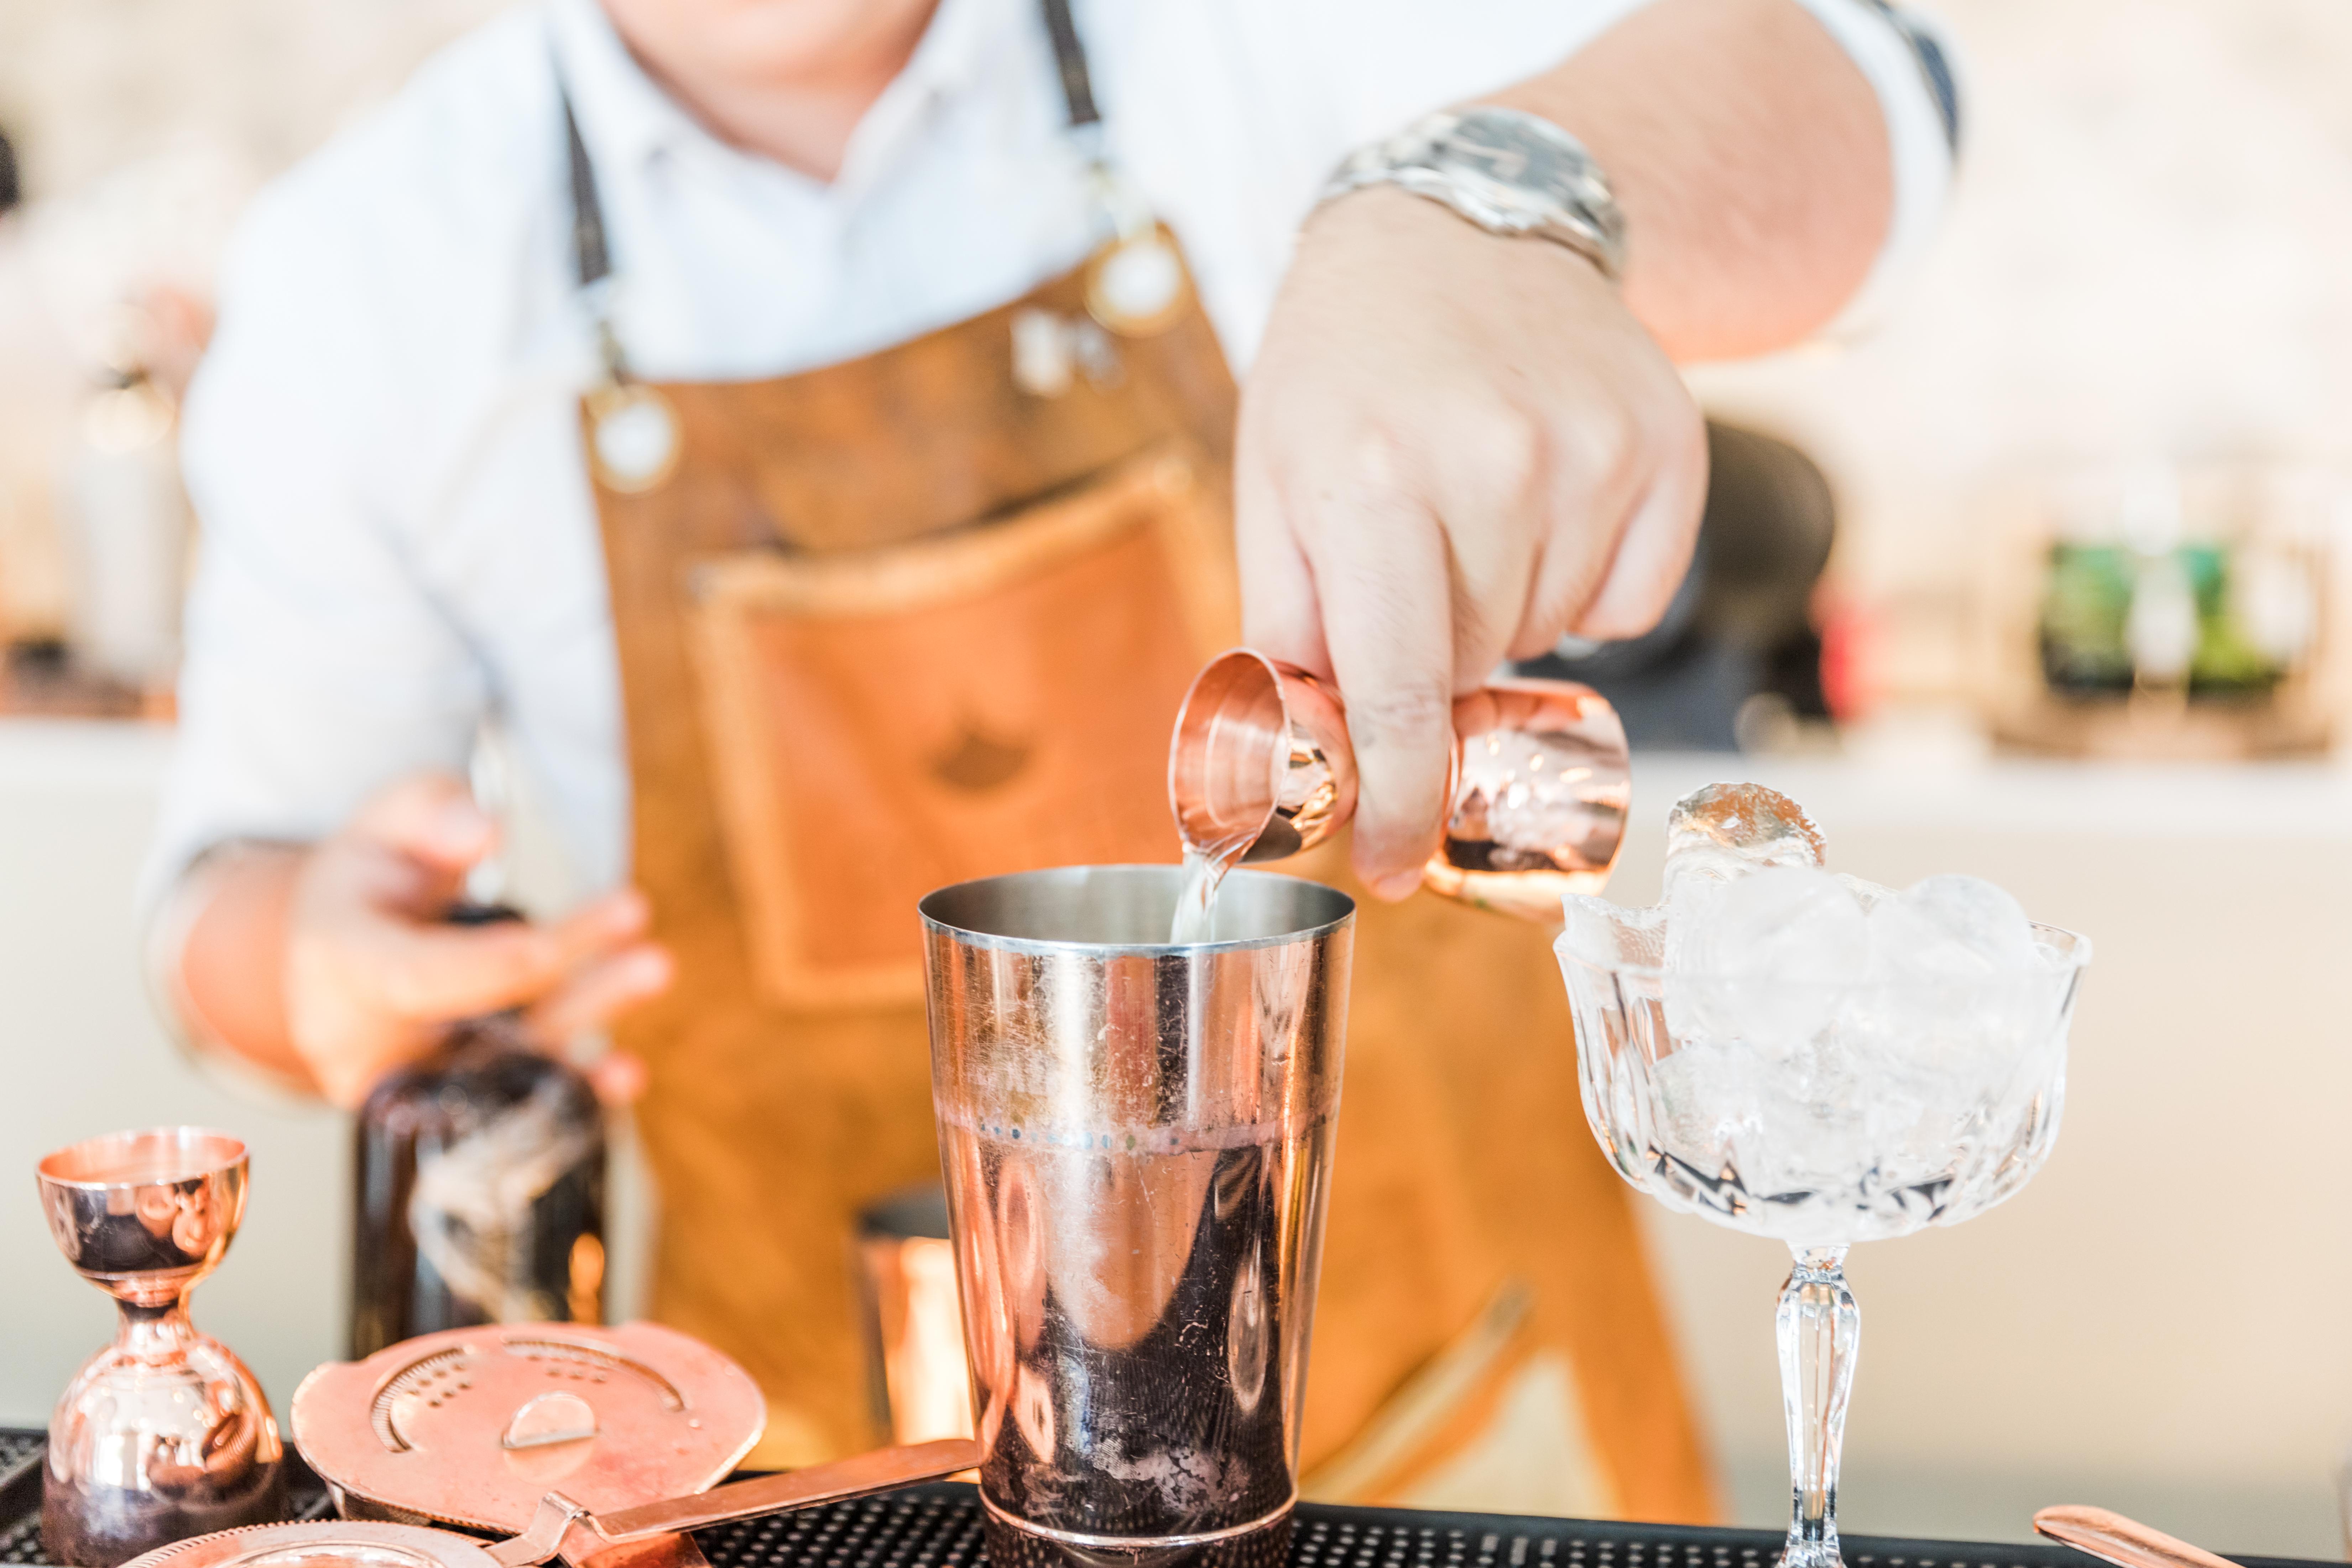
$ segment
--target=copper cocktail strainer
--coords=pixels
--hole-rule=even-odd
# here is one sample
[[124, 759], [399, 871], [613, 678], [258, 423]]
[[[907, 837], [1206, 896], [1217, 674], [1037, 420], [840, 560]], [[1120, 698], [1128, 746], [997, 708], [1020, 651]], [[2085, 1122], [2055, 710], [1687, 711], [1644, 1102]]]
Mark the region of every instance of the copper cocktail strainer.
[[359, 1362], [322, 1364], [303, 1381], [291, 1401], [290, 1426], [297, 1447], [328, 1486], [342, 1515], [513, 1534], [527, 1528], [551, 1488], [600, 1513], [709, 1488], [726, 1477], [756, 1443], [764, 1425], [763, 1399], [748, 1373], [719, 1352], [678, 1331], [641, 1321], [614, 1328], [548, 1323], [495, 1325], [440, 1331], [401, 1342]]

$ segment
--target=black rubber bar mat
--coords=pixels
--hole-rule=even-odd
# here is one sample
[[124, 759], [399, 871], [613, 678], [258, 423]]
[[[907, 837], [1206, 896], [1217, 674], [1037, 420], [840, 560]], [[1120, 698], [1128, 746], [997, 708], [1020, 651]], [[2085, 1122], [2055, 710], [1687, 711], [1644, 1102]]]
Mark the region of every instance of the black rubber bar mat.
[[[1297, 1510], [1289, 1568], [1770, 1568], [1779, 1557], [1780, 1535], [1764, 1531], [1333, 1506], [1307, 1503]], [[708, 1530], [698, 1536], [714, 1568], [978, 1568], [986, 1559], [977, 1491], [969, 1485], [938, 1482], [881, 1496]], [[2095, 1560], [2062, 1547], [1849, 1536], [1842, 1543], [1849, 1568], [2091, 1568]], [[43, 1564], [38, 1531], [42, 1434], [0, 1429], [0, 1563]], [[324, 1489], [298, 1462], [290, 1492], [294, 1518], [328, 1517]], [[2300, 1560], [2240, 1556], [2243, 1568], [2311, 1568]]]

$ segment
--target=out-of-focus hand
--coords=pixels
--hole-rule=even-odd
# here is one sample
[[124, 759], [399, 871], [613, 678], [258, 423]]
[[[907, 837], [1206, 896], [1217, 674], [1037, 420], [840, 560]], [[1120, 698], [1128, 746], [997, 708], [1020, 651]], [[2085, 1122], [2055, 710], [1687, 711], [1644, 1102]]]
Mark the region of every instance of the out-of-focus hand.
[[1237, 528], [1248, 642], [1267, 653], [1337, 680], [1361, 777], [1354, 838], [1357, 870], [1385, 898], [1411, 892], [1442, 824], [1454, 697], [1480, 684], [1504, 658], [1536, 658], [1567, 631], [1598, 638], [1635, 636], [1661, 615], [1686, 567], [1706, 481], [1704, 422], [1671, 363], [1593, 265], [1555, 243], [1492, 237], [1433, 202], [1379, 187], [1334, 201], [1307, 223], [1242, 399], [1237, 456]]
[[[645, 940], [647, 906], [634, 889], [606, 894], [552, 924], [506, 922], [467, 927], [443, 923], [442, 915], [458, 897], [466, 871], [492, 848], [497, 829], [457, 777], [438, 773], [413, 776], [377, 795], [341, 830], [307, 851], [295, 876], [289, 911], [284, 974], [285, 1019], [292, 1047], [328, 1100], [347, 1106], [358, 1104], [384, 1071], [432, 1050], [456, 1019], [520, 1006], [531, 1037], [553, 1047], [667, 987], [673, 971], [667, 952]], [[598, 1075], [600, 1092], [626, 1094], [642, 1069], [625, 1060]]]

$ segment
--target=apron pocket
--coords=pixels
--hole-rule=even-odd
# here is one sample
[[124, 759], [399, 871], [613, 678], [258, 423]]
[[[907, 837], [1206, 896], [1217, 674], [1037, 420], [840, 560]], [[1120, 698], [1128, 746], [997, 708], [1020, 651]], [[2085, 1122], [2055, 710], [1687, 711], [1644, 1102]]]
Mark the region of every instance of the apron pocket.
[[1178, 847], [1165, 788], [1168, 731], [1201, 662], [1235, 638], [1238, 616], [1228, 515], [1198, 454], [1183, 444], [1161, 444], [1041, 501], [964, 528], [882, 550], [847, 553], [733, 552], [694, 562], [686, 574], [686, 616], [719, 816], [757, 984], [767, 1000], [793, 1009], [824, 1009], [910, 1003], [922, 996], [919, 897], [941, 884], [1053, 865], [1173, 860]]

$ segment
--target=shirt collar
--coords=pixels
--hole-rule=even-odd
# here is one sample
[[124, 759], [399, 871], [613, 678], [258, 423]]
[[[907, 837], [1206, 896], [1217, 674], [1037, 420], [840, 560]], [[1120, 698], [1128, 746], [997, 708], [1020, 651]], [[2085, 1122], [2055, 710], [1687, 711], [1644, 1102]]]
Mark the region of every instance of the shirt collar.
[[598, 166], [616, 170], [639, 168], [650, 158], [691, 142], [716, 140], [647, 76], [625, 45], [597, 0], [549, 0], [549, 24], [560, 82], [572, 103], [584, 142]]
[[[598, 166], [635, 170], [654, 157], [696, 144], [749, 157], [719, 142], [649, 77], [630, 52], [597, 0], [548, 0], [551, 44], [584, 141]], [[908, 64], [861, 121], [851, 140], [840, 184], [865, 184], [898, 149], [931, 103], [967, 89], [996, 64], [1003, 50], [1021, 37], [1020, 21], [1034, 0], [941, 0]]]

